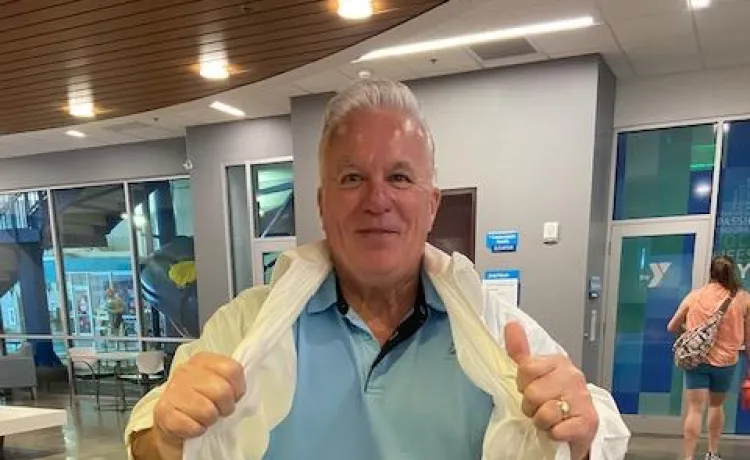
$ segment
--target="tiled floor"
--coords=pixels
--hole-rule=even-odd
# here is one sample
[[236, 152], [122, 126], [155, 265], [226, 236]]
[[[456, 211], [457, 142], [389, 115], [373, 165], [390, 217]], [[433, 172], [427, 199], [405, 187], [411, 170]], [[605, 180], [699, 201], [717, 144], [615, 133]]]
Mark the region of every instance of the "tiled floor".
[[[681, 440], [673, 438], [653, 437], [655, 438], [637, 437], [632, 440], [630, 446], [630, 452], [625, 459], [630, 460], [675, 460], [682, 459], [681, 453]], [[748, 439], [738, 440], [724, 440], [721, 445], [721, 455], [724, 460], [747, 460], [750, 456], [747, 451], [750, 449], [750, 436]], [[698, 460], [702, 460], [705, 452], [705, 442], [702, 442], [698, 449], [699, 455], [695, 457]]]
[[[96, 411], [92, 402], [85, 400], [78, 403], [75, 410], [69, 412], [69, 424], [64, 428], [43, 430], [27, 434], [10, 436], [6, 438], [5, 457], [0, 456], [4, 460], [126, 460], [122, 438], [122, 434], [127, 422], [127, 413], [111, 411]], [[631, 452], [626, 460], [679, 460], [680, 444], [679, 439], [638, 437], [631, 442]], [[750, 438], [743, 440], [725, 441], [722, 450], [723, 460], [748, 460], [750, 447]], [[37, 405], [45, 407], [68, 408], [68, 398], [62, 396], [41, 398]], [[32, 405], [31, 401], [20, 399], [13, 399], [10, 404]]]

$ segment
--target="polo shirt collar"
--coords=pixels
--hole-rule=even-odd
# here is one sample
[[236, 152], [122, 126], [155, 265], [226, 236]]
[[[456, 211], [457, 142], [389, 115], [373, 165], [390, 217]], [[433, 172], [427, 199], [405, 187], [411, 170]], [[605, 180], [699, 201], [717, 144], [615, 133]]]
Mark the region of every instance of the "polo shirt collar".
[[[337, 278], [335, 271], [331, 271], [326, 278], [314, 296], [308, 302], [306, 309], [308, 314], [315, 314], [320, 313], [334, 307], [338, 307], [340, 302], [344, 302], [343, 297], [339, 291]], [[435, 311], [446, 312], [445, 306], [429, 276], [423, 270], [421, 276], [422, 297], [424, 304]]]

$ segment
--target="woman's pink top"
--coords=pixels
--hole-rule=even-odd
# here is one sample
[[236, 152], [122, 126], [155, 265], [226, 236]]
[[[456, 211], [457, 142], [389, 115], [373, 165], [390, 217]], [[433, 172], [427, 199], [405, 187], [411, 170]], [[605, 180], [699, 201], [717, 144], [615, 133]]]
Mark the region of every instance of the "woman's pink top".
[[[724, 367], [736, 364], [739, 357], [740, 347], [745, 343], [745, 320], [750, 303], [750, 294], [741, 289], [729, 307], [719, 327], [716, 343], [709, 353], [707, 361], [713, 366]], [[686, 321], [686, 328], [690, 330], [702, 325], [709, 317], [715, 313], [730, 293], [718, 283], [711, 283], [690, 293], [682, 302], [688, 305]]]

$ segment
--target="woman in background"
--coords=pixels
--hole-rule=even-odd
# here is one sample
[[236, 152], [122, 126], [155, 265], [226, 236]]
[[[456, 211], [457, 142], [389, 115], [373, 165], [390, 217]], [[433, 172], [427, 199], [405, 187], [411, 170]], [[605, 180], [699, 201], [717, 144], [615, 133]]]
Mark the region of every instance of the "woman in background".
[[105, 298], [103, 302], [105, 310], [109, 313], [110, 323], [110, 333], [113, 335], [121, 335], [121, 330], [123, 323], [123, 316], [125, 309], [125, 303], [111, 286], [105, 291]]
[[[724, 427], [724, 414], [723, 405], [732, 383], [741, 347], [750, 337], [750, 296], [742, 287], [735, 271], [735, 263], [729, 256], [719, 256], [711, 262], [709, 284], [693, 291], [685, 298], [667, 327], [671, 333], [679, 333], [682, 329], [691, 330], [705, 323], [729, 296], [734, 296], [719, 326], [716, 341], [709, 353], [706, 362], [691, 370], [685, 371], [685, 401], [687, 405], [684, 422], [684, 459], [690, 460], [694, 458], [698, 440], [701, 432], [703, 410], [708, 402], [708, 449], [705, 460], [721, 460], [718, 454], [720, 437]], [[750, 361], [750, 349], [747, 357]]]

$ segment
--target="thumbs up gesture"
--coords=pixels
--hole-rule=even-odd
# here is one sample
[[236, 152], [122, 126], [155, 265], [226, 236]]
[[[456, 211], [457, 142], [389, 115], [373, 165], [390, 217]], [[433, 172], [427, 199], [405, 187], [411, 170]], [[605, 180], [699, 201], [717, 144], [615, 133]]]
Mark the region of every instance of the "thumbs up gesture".
[[522, 410], [526, 416], [532, 419], [537, 427], [548, 432], [553, 440], [569, 443], [573, 460], [582, 460], [587, 458], [592, 443], [598, 429], [599, 419], [583, 374], [566, 355], [537, 356], [532, 358], [526, 332], [519, 323], [508, 323], [504, 329], [506, 351], [518, 367], [517, 378], [518, 389], [523, 395]]

